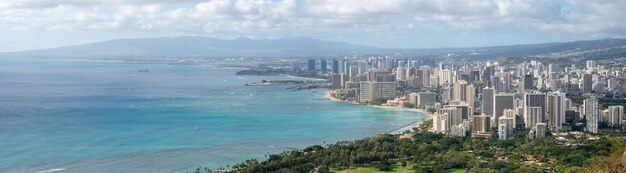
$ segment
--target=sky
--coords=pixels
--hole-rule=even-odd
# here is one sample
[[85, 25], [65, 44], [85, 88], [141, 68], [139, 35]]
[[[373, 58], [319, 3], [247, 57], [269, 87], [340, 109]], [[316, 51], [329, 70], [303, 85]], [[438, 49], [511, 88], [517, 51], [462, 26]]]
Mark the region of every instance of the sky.
[[0, 0], [0, 52], [6, 52], [66, 46], [123, 38], [201, 36], [228, 39], [247, 37], [254, 39], [274, 39], [286, 37], [304, 37], [389, 48], [425, 48], [486, 46], [554, 42], [608, 38], [626, 38], [626, 1], [618, 0], [208, 0]]

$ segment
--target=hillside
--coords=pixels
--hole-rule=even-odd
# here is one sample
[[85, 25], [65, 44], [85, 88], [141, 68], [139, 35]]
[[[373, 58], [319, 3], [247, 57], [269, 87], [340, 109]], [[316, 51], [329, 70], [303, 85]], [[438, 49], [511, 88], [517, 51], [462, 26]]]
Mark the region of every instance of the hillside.
[[152, 38], [120, 39], [88, 44], [56, 48], [6, 53], [0, 55], [0, 57], [25, 57], [48, 58], [151, 58], [186, 57], [205, 57], [244, 56], [262, 57], [267, 56], [289, 56], [343, 54], [352, 54], [355, 52], [365, 52], [369, 51], [373, 52], [379, 49], [375, 47], [357, 45], [339, 42], [325, 41], [315, 39], [303, 38], [285, 38], [273, 40], [256, 40], [245, 38], [241, 38], [233, 40], [229, 40], [201, 37], [165, 37], [161, 38]]

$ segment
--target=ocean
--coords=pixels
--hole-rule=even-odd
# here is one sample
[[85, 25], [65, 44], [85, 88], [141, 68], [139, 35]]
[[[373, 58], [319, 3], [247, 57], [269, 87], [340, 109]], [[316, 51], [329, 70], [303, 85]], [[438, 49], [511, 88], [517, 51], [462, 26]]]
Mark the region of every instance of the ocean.
[[[288, 85], [260, 86], [244, 86], [248, 83], [269, 80], [299, 79], [286, 76], [236, 76], [238, 69], [221, 67], [210, 63], [189, 65], [130, 63], [82, 60], [9, 59], [0, 59], [0, 157], [0, 172], [186, 172], [201, 166], [213, 169], [244, 161], [251, 158], [264, 159], [268, 153], [278, 153], [286, 150], [299, 149], [315, 144], [327, 144], [342, 140], [351, 140], [369, 137], [403, 126], [408, 123], [425, 119], [424, 115], [414, 112], [377, 108], [327, 100], [324, 96], [325, 90], [291, 90]], [[150, 72], [138, 72], [146, 68]]]

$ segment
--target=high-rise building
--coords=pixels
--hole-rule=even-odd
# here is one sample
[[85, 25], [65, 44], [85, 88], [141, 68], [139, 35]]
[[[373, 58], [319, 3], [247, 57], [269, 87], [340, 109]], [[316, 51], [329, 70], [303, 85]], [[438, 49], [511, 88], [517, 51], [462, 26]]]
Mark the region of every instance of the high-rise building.
[[582, 80], [581, 84], [582, 84], [581, 88], [583, 93], [591, 93], [592, 91], [593, 82], [592, 79], [592, 74], [586, 73], [585, 72], [582, 76]]
[[[514, 102], [515, 98], [513, 94], [496, 94], [494, 97], [494, 109], [492, 118], [496, 121], [501, 117], [504, 115], [504, 110], [507, 109], [514, 109]], [[498, 123], [494, 123], [494, 125], [496, 124]]]
[[587, 131], [591, 132], [592, 133], [598, 133], [599, 127], [598, 128], [599, 120], [599, 113], [598, 102], [594, 95], [590, 97], [591, 98], [586, 99], [585, 107], [587, 123]]
[[549, 126], [551, 130], [556, 131], [561, 131], [562, 129], [562, 124], [564, 123], [565, 119], [565, 102], [566, 98], [565, 93], [561, 92], [552, 92], [547, 94], [547, 105], [546, 110], [547, 108], [546, 114], [548, 119], [547, 121]]
[[557, 78], [549, 78], [548, 81], [548, 88], [552, 91], [559, 91], [560, 89], [560, 80]]
[[367, 73], [368, 69], [368, 65], [366, 61], [359, 61], [358, 60], [357, 65], [359, 69], [359, 74], [363, 74]]
[[491, 65], [488, 65], [483, 69], [481, 79], [484, 81], [482, 82], [488, 86], [493, 87], [493, 85], [491, 83], [491, 78], [495, 73], [495, 66]]
[[447, 114], [433, 114], [433, 130], [434, 132], [443, 133], [447, 133], [449, 128], [450, 128], [448, 125], [449, 123]]
[[611, 78], [607, 80], [607, 85], [608, 83], [607, 87], [610, 92], [612, 92], [618, 90], [619, 86], [619, 81], [615, 78]]
[[335, 74], [339, 74], [339, 61], [337, 60], [332, 60], [332, 73]]
[[489, 133], [491, 128], [491, 124], [490, 126], [491, 121], [490, 118], [492, 117], [483, 114], [481, 115], [474, 115], [473, 118], [472, 116], [474, 125], [473, 126], [473, 133]]
[[435, 85], [435, 83], [431, 82], [431, 68], [428, 66], [421, 66], [419, 69], [421, 70], [421, 77], [420, 75], [420, 73], [416, 74], [419, 78], [420, 77], [423, 81], [422, 85], [425, 87], [430, 87], [431, 85]]
[[[406, 67], [402, 66], [398, 66], [396, 69], [396, 79], [399, 80], [406, 80], [407, 78], [407, 72]], [[400, 62], [402, 62], [401, 60]]]
[[325, 60], [320, 60], [320, 67], [321, 73], [325, 74], [326, 72], [327, 74], [327, 61]]
[[521, 81], [520, 80], [519, 88], [520, 92], [526, 92], [530, 91], [534, 89], [534, 79], [532, 75], [524, 75]]
[[467, 82], [462, 80], [461, 80], [454, 84], [454, 93], [453, 100], [458, 101], [466, 101], [466, 100], [467, 92], [466, 94], [467, 86]]
[[347, 76], [343, 74], [333, 74], [331, 77], [332, 83], [331, 87], [335, 89], [343, 88], [344, 86], [344, 84], [347, 78]]
[[469, 121], [463, 121], [465, 122], [457, 125], [453, 125], [450, 129], [450, 131], [449, 135], [459, 136], [463, 137], [466, 136], [466, 133], [468, 129]]
[[480, 82], [480, 71], [476, 70], [473, 70], [469, 72], [469, 77], [468, 82], [472, 84], [474, 84]]
[[347, 75], [348, 74], [344, 71], [347, 71], [343, 68], [345, 68], [345, 64], [344, 60], [338, 60], [337, 65], [338, 73], [342, 73]]
[[509, 109], [505, 109], [504, 112], [504, 116], [502, 117], [509, 118], [512, 120], [512, 128], [515, 128], [516, 126], [516, 114], [515, 110]]
[[510, 73], [506, 72], [499, 72], [495, 74], [498, 76], [498, 77], [500, 81], [499, 81], [503, 91], [512, 91], [512, 78]]
[[395, 78], [394, 75], [386, 71], [372, 69], [368, 71], [367, 76], [367, 81], [374, 82], [393, 82]]
[[461, 109], [454, 107], [448, 107], [441, 109], [437, 110], [437, 114], [443, 115], [447, 115], [448, 119], [448, 127], [450, 127], [453, 125], [457, 125], [463, 122]]
[[316, 61], [314, 59], [310, 59], [309, 61], [308, 59], [308, 71], [316, 71]]
[[498, 121], [498, 135], [499, 139], [508, 139], [512, 138], [513, 130], [513, 119], [511, 118], [504, 117], [500, 117]]
[[530, 127], [534, 127], [537, 123], [543, 123], [545, 119], [544, 118], [542, 115], [544, 112], [542, 108], [543, 107], [524, 107], [524, 112], [523, 110], [524, 115], [524, 119], [525, 127], [530, 128]]
[[361, 81], [360, 84], [360, 102], [369, 103], [378, 103], [383, 102], [390, 99], [394, 99], [396, 96], [396, 83], [394, 82], [377, 82]]
[[475, 88], [473, 84], [471, 84], [466, 87], [466, 91], [465, 101], [468, 105], [473, 110], [472, 114], [472, 116], [474, 111], [475, 113]]
[[494, 94], [494, 89], [492, 88], [484, 88], [483, 91], [482, 97], [481, 112], [486, 115], [489, 116], [493, 116]]
[[537, 123], [535, 127], [533, 129], [535, 132], [535, 136], [536, 134], [535, 138], [537, 139], [544, 138], [546, 133], [547, 125], [546, 123]]
[[439, 70], [438, 72], [437, 70], [437, 75], [439, 82], [438, 86], [448, 86], [452, 84], [454, 84], [454, 75], [452, 71], [448, 70]]
[[350, 66], [350, 62], [348, 61], [344, 61], [343, 64], [343, 73], [345, 74], [349, 74]]
[[352, 66], [350, 66], [348, 72], [348, 76], [352, 77], [356, 77], [359, 73], [359, 71], [358, 67]]
[[408, 67], [406, 64], [406, 60], [399, 60], [398, 62], [397, 60], [397, 65], [398, 63], [397, 67], [404, 67], [404, 68]]
[[436, 102], [436, 93], [432, 92], [420, 92], [418, 93], [417, 94], [417, 104], [416, 104], [418, 108], [425, 109], [430, 106], [434, 106]]
[[456, 108], [460, 113], [462, 121], [463, 120], [469, 120], [473, 114], [473, 109], [468, 106], [464, 101], [459, 101], [457, 102], [449, 105], [445, 105], [444, 108]]
[[504, 92], [505, 90], [503, 86], [503, 84], [499, 76], [492, 76], [490, 79], [490, 84], [491, 84], [490, 86], [494, 88], [494, 90], [498, 93]]
[[614, 106], [609, 106], [608, 109], [609, 114], [608, 119], [609, 124], [615, 127], [620, 127], [624, 124], [623, 123], [624, 107], [621, 105], [618, 105]]
[[[524, 93], [523, 97], [524, 103], [522, 106], [525, 107], [540, 107], [542, 111], [541, 113], [540, 111], [540, 117], [545, 120], [546, 102], [546, 96], [544, 93], [540, 93], [536, 92], [538, 93]], [[543, 120], [539, 122], [544, 122]]]
[[592, 73], [594, 69], [596, 66], [596, 61], [592, 60], [587, 60], [586, 63], [586, 69], [588, 73]]
[[556, 77], [552, 75], [557, 74], [558, 74], [559, 70], [558, 72], [559, 67], [558, 64], [549, 64], [548, 68], [548, 72], [549, 78], [553, 78]]

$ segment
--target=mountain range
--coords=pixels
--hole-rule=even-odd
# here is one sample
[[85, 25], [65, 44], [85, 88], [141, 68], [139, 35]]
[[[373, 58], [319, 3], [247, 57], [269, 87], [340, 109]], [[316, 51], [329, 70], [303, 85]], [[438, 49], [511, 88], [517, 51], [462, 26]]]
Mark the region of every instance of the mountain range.
[[150, 38], [120, 39], [101, 42], [56, 48], [0, 53], [0, 57], [57, 58], [166, 58], [189, 57], [316, 57], [366, 55], [397, 55], [413, 57], [435, 58], [458, 57], [476, 59], [494, 59], [500, 57], [528, 57], [593, 59], [602, 58], [617, 58], [626, 56], [626, 39], [605, 39], [581, 41], [501, 46], [456, 48], [420, 49], [388, 49], [369, 46], [299, 37], [275, 39], [266, 39], [256, 40], [243, 37], [232, 40], [219, 39], [213, 38], [184, 36], [186, 37], [172, 37]]
[[0, 57], [25, 57], [48, 58], [138, 58], [183, 57], [235, 57], [246, 56], [255, 57], [278, 56], [298, 56], [307, 55], [314, 56], [338, 54], [351, 54], [368, 51], [374, 52], [381, 49], [375, 47], [350, 44], [341, 42], [325, 41], [315, 39], [296, 37], [271, 40], [255, 40], [243, 37], [232, 40], [218, 39], [214, 38], [185, 36], [184, 37], [139, 38], [133, 39], [119, 39], [101, 42], [71, 46], [55, 48], [4, 53], [0, 54]]

